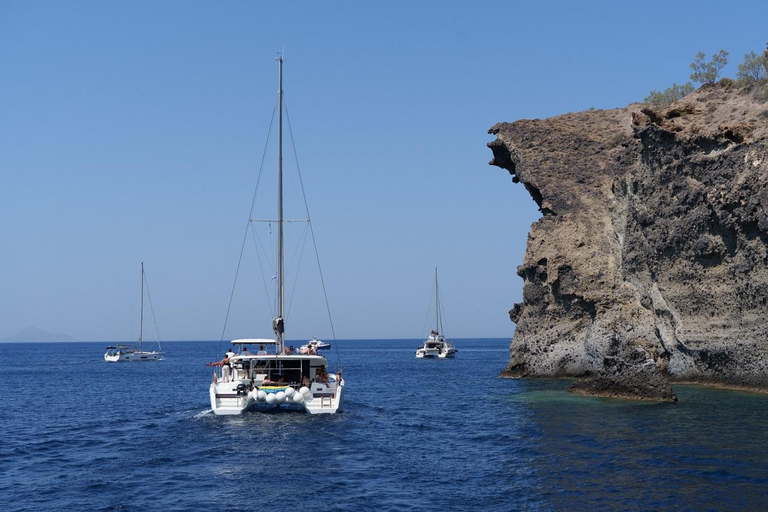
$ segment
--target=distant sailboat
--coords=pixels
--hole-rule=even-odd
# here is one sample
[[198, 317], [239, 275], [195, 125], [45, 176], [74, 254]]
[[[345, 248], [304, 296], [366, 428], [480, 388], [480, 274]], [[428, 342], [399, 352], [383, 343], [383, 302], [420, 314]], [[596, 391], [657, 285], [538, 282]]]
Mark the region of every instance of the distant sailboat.
[[[277, 58], [279, 65], [279, 82], [278, 189], [278, 244], [277, 272], [275, 277], [277, 294], [277, 313], [272, 322], [274, 339], [243, 339], [231, 341], [237, 353], [229, 352], [222, 362], [211, 364], [219, 367], [214, 373], [209, 389], [211, 408], [216, 415], [238, 415], [250, 410], [269, 410], [278, 407], [303, 411], [312, 414], [335, 413], [341, 409], [344, 397], [345, 383], [340, 370], [335, 374], [328, 373], [326, 357], [309, 350], [303, 355], [285, 348], [285, 311], [284, 230], [283, 205], [282, 135], [283, 117], [283, 92], [282, 81], [283, 60], [282, 55]], [[248, 345], [258, 347], [258, 352], [246, 350]], [[322, 348], [319, 340], [313, 339], [316, 343], [315, 349]], [[271, 353], [264, 349], [266, 345]]]
[[459, 349], [454, 347], [452, 342], [446, 340], [442, 332], [442, 317], [440, 304], [438, 280], [438, 269], [435, 267], [435, 291], [436, 327], [431, 332], [424, 344], [416, 350], [416, 358], [454, 358]]
[[108, 362], [134, 362], [157, 361], [163, 359], [161, 349], [159, 336], [157, 336], [157, 343], [158, 349], [155, 351], [143, 351], [143, 331], [144, 309], [144, 289], [145, 279], [144, 266], [142, 261], [141, 266], [141, 302], [140, 325], [140, 331], [137, 346], [118, 344], [120, 345], [108, 346], [104, 355], [104, 359]]

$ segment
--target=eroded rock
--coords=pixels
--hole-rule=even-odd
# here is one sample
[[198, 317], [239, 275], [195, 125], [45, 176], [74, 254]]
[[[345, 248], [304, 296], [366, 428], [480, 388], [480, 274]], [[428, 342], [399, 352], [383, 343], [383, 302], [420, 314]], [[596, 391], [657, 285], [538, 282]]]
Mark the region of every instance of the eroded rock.
[[[523, 302], [514, 306], [509, 315], [517, 324], [505, 377], [593, 377], [593, 384], [578, 389], [608, 396], [610, 389], [625, 397], [635, 394], [642, 399], [654, 389], [660, 400], [669, 399], [668, 380], [685, 380], [762, 388], [768, 387], [768, 150], [768, 126], [766, 82], [747, 89], [718, 85], [704, 87], [665, 109], [636, 104], [622, 109], [588, 111], [545, 119], [496, 124], [489, 132], [498, 136], [489, 146], [493, 152], [492, 164], [508, 170], [529, 192], [543, 215], [531, 228], [524, 260], [517, 273], [524, 279]], [[637, 349], [648, 355], [642, 362], [635, 361]], [[635, 383], [646, 381], [646, 392]]]

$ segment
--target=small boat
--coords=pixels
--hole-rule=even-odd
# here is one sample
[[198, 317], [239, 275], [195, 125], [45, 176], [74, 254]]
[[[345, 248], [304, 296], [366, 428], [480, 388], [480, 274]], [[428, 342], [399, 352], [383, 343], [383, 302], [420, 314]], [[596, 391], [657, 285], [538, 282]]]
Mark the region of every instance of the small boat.
[[303, 345], [299, 349], [299, 353], [302, 354], [316, 353], [321, 350], [325, 350], [330, 349], [332, 345], [324, 342], [320, 340], [315, 337]]
[[435, 272], [435, 294], [436, 324], [436, 328], [431, 330], [430, 334], [424, 344], [417, 349], [415, 354], [417, 358], [438, 358], [442, 359], [455, 357], [458, 351], [451, 341], [447, 341], [441, 333], [442, 329], [442, 317], [440, 304], [438, 280], [438, 271], [436, 267]]
[[141, 266], [141, 302], [140, 325], [140, 331], [137, 345], [126, 345], [120, 344], [106, 347], [104, 358], [106, 362], [135, 362], [158, 361], [163, 359], [159, 336], [157, 336], [157, 343], [158, 349], [155, 351], [145, 351], [143, 348], [143, 331], [144, 309], [144, 286], [146, 279], [144, 271], [144, 266], [142, 261]]
[[[283, 113], [283, 59], [281, 55], [277, 58], [279, 65], [278, 109], [279, 113], [278, 176], [278, 217], [276, 221], [278, 231], [277, 242], [276, 302], [277, 312], [272, 321], [274, 339], [238, 339], [232, 341], [233, 349], [216, 366], [209, 389], [209, 394], [212, 411], [217, 415], [240, 415], [250, 410], [262, 411], [280, 408], [302, 411], [312, 414], [336, 413], [342, 409], [345, 385], [340, 368], [334, 375], [327, 372], [328, 364], [325, 357], [316, 353], [298, 354], [285, 348], [284, 237], [283, 198], [282, 139]], [[317, 349], [322, 342], [314, 338], [307, 345], [317, 342]], [[248, 350], [248, 346], [258, 347], [258, 351]]]

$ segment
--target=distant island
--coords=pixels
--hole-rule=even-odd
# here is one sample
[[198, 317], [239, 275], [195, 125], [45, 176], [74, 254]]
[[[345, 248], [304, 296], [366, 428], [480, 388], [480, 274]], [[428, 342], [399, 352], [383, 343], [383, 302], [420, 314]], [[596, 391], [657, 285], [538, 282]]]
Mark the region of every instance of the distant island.
[[77, 339], [69, 335], [62, 333], [51, 333], [33, 326], [30, 326], [20, 331], [16, 334], [12, 336], [4, 338], [0, 338], [0, 342], [69, 342], [78, 341]]

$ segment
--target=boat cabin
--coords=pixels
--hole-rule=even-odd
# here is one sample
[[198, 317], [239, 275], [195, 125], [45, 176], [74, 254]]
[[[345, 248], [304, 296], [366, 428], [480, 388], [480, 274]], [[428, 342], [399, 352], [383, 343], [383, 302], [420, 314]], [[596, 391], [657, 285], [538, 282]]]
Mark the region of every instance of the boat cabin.
[[261, 339], [250, 339], [248, 340], [236, 340], [231, 343], [237, 348], [236, 355], [230, 358], [230, 365], [232, 369], [232, 378], [236, 380], [249, 380], [258, 385], [263, 382], [268, 382], [284, 384], [288, 386], [301, 386], [305, 377], [312, 381], [314, 380], [320, 367], [326, 365], [325, 357], [315, 355], [276, 354], [274, 348], [266, 354], [258, 354], [256, 349], [249, 349], [245, 346], [252, 345], [263, 346], [276, 344], [275, 340]]

